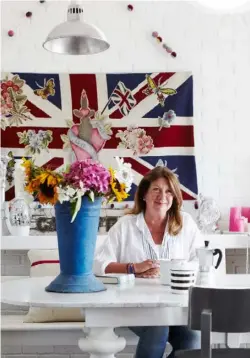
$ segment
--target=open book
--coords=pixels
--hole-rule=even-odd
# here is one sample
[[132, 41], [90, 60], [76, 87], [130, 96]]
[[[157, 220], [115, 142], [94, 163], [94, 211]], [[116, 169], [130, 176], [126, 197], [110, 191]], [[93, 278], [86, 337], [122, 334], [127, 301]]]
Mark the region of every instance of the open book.
[[99, 276], [100, 275], [96, 275], [97, 278], [101, 280], [104, 284], [120, 284], [133, 282], [135, 279], [135, 275], [133, 274], [120, 274], [116, 273], [118, 274], [107, 274]]

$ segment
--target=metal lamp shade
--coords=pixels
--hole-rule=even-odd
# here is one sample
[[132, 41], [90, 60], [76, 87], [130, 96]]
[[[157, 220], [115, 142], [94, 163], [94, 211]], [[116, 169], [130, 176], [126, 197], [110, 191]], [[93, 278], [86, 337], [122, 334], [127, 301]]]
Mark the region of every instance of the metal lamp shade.
[[60, 54], [79, 55], [83, 55], [94, 54], [99, 53], [108, 49], [110, 45], [107, 41], [104, 34], [96, 27], [81, 21], [67, 21], [55, 27], [49, 34], [43, 45], [44, 48], [49, 51]]

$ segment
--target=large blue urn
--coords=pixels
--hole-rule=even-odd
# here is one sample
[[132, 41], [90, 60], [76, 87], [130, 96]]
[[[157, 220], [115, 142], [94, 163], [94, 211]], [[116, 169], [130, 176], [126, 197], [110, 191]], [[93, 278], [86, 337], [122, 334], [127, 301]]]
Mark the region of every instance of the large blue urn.
[[97, 292], [105, 290], [103, 283], [94, 276], [92, 269], [98, 230], [99, 221], [102, 198], [95, 198], [95, 202], [91, 202], [88, 197], [83, 197], [81, 207], [73, 223], [71, 224], [72, 214], [69, 202], [57, 203], [55, 206], [56, 228], [57, 232], [60, 267], [60, 273], [45, 289], [46, 291], [64, 293], [84, 293]]

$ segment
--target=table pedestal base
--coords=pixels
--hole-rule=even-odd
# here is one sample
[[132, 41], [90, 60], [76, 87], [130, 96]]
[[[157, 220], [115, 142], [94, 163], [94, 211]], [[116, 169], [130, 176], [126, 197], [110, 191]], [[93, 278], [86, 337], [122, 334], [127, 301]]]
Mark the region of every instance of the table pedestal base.
[[90, 353], [90, 358], [115, 358], [115, 354], [121, 351], [125, 348], [126, 344], [125, 338], [117, 336], [114, 332], [114, 328], [90, 328], [88, 334], [86, 338], [80, 338], [78, 343], [79, 347], [83, 352]]

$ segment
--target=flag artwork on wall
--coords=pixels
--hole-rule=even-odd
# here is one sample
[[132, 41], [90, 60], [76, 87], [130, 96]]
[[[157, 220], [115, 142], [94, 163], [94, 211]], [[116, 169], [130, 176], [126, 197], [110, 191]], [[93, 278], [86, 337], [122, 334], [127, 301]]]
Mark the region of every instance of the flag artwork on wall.
[[[11, 152], [12, 158], [33, 157], [36, 164], [58, 170], [66, 163], [89, 158], [100, 161], [105, 167], [116, 166], [115, 155], [124, 158], [124, 162], [131, 163], [134, 175], [134, 181], [128, 200], [132, 202], [137, 185], [145, 174], [157, 165], [166, 166], [176, 174], [180, 181], [184, 200], [196, 200], [198, 191], [194, 148], [193, 97], [193, 80], [191, 72], [135, 73], [109, 74], [72, 74], [22, 73], [15, 72], [11, 73], [3, 73], [1, 78], [1, 143], [2, 155]], [[13, 182], [9, 181], [6, 187], [6, 200], [11, 200], [14, 196]]]

